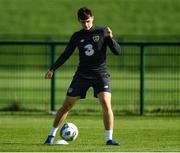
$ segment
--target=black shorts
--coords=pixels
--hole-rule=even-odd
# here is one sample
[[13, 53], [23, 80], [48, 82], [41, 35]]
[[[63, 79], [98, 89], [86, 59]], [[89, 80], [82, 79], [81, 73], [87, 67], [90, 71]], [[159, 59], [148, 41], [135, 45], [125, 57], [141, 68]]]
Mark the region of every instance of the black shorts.
[[94, 97], [98, 98], [97, 97], [97, 95], [101, 92], [111, 92], [111, 88], [110, 84], [109, 77], [108, 75], [102, 76], [104, 77], [99, 77], [96, 79], [87, 79], [82, 77], [77, 74], [73, 77], [73, 79], [71, 83], [67, 92], [67, 96], [76, 97], [76, 96], [80, 96], [81, 98], [82, 99], [86, 97], [86, 93], [89, 88], [92, 87], [93, 87], [94, 93]]

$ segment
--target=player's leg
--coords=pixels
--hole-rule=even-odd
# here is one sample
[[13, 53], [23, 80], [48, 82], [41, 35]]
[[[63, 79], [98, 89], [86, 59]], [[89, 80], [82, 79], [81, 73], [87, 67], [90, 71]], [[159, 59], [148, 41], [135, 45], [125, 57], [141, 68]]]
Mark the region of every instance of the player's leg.
[[97, 95], [101, 103], [103, 112], [103, 117], [104, 125], [106, 130], [113, 130], [113, 124], [114, 118], [111, 106], [111, 93], [107, 92], [101, 92]]
[[78, 96], [74, 97], [66, 96], [66, 98], [62, 106], [57, 112], [54, 122], [53, 126], [54, 128], [58, 128], [60, 125], [66, 118], [68, 114], [68, 112], [75, 104], [78, 99], [80, 99], [80, 97]]
[[46, 141], [45, 140], [45, 144], [53, 144], [53, 140], [56, 133], [60, 125], [66, 118], [68, 114], [68, 111], [71, 109], [78, 99], [83, 98], [85, 98], [86, 94], [86, 92], [90, 86], [88, 82], [77, 75], [75, 75], [68, 89], [67, 94], [67, 95], [64, 102], [62, 106], [57, 112], [53, 125], [53, 126]]
[[80, 97], [78, 96], [74, 97], [66, 96], [66, 97], [62, 106], [57, 112], [53, 125], [53, 127], [52, 127], [47, 139], [46, 138], [45, 144], [53, 144], [54, 138], [58, 129], [60, 125], [66, 118], [68, 114], [68, 111], [73, 107], [76, 102]]
[[119, 145], [119, 143], [113, 140], [113, 131], [114, 121], [114, 117], [111, 104], [111, 93], [109, 92], [101, 92], [97, 95], [101, 103], [102, 107], [103, 115], [103, 119], [106, 132], [106, 144], [109, 145]]

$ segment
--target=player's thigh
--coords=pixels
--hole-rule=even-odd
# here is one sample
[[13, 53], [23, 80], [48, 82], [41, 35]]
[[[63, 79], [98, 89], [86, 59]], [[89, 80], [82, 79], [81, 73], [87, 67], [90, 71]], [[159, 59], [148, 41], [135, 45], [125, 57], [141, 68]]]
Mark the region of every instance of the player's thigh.
[[107, 91], [103, 92], [105, 91], [101, 92], [96, 96], [98, 97], [100, 102], [104, 103], [108, 103], [111, 102], [111, 93], [109, 92], [105, 92]]
[[66, 98], [65, 99], [62, 107], [65, 109], [69, 109], [73, 107], [75, 104], [80, 98], [80, 96], [70, 97], [72, 96], [66, 96]]

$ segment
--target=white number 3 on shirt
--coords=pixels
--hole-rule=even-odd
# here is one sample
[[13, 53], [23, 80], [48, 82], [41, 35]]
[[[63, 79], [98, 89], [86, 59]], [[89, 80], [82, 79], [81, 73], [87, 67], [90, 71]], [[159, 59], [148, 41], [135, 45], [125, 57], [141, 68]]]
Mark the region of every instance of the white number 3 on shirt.
[[85, 50], [85, 54], [88, 56], [92, 56], [94, 53], [94, 52], [92, 44], [88, 44], [85, 46], [83, 47], [87, 50]]

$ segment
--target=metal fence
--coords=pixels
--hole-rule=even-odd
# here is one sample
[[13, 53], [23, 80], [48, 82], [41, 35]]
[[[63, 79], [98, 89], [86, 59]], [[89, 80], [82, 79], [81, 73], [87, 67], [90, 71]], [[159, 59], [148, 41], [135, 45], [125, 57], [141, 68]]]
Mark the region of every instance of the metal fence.
[[[108, 50], [107, 61], [108, 69], [111, 75], [112, 93], [112, 104], [114, 112], [118, 114], [123, 113], [141, 114], [148, 113], [157, 113], [180, 114], [180, 43], [170, 43], [166, 42], [160, 43], [137, 43], [119, 42], [122, 48], [122, 54], [119, 56], [115, 56]], [[66, 42], [0, 42], [0, 110], [5, 111], [50, 111], [48, 110], [55, 111], [62, 103], [69, 85], [78, 63], [78, 51], [75, 51], [68, 61], [60, 68], [56, 72], [52, 80], [45, 80], [44, 75], [49, 66], [52, 64], [64, 49]], [[93, 94], [92, 89], [90, 89], [85, 100], [81, 100], [73, 109], [72, 112], [76, 113], [87, 112], [89, 113], [100, 112], [101, 108], [97, 99], [93, 98]]]

